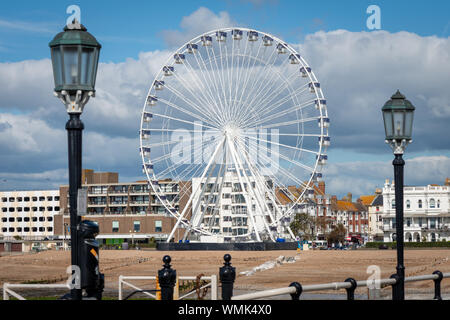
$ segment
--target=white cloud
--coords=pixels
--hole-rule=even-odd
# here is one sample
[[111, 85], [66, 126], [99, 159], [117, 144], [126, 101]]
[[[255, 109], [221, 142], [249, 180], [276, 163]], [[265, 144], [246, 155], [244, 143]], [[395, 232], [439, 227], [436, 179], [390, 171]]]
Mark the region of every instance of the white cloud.
[[[336, 147], [373, 152], [380, 148], [386, 152], [380, 107], [398, 87], [416, 106], [414, 141], [407, 149], [422, 152], [450, 149], [449, 140], [441, 137], [447, 137], [450, 118], [450, 92], [447, 87], [450, 82], [450, 38], [422, 37], [408, 32], [390, 33], [385, 31], [369, 32], [353, 32], [338, 30], [307, 35], [303, 44], [295, 45], [310, 64], [320, 81], [328, 102], [331, 125], [332, 146]], [[42, 174], [42, 183], [46, 184], [45, 172], [65, 172], [67, 165], [67, 139], [64, 127], [67, 117], [63, 105], [52, 95], [53, 81], [50, 59], [36, 61], [31, 60], [14, 63], [0, 63], [0, 172], [14, 174]], [[98, 170], [115, 170], [128, 177], [139, 177], [140, 169], [138, 142], [139, 118], [147, 92], [156, 74], [170, 56], [170, 50], [139, 53], [138, 59], [128, 59], [121, 63], [100, 63], [97, 82], [97, 96], [89, 102], [82, 117], [85, 124], [83, 165]], [[330, 193], [343, 194], [349, 191], [355, 194], [370, 193], [394, 173], [391, 162], [353, 162], [335, 163], [331, 157], [324, 175]], [[179, 30], [168, 30], [162, 35], [169, 46], [177, 46], [202, 33], [213, 29], [238, 25], [227, 12], [215, 13], [203, 7], [182, 19]], [[413, 184], [441, 183], [450, 173], [449, 158], [442, 156], [407, 159], [405, 178], [406, 183]], [[11, 177], [9, 181], [19, 181], [19, 177]]]
[[201, 7], [190, 15], [183, 18], [180, 24], [181, 30], [168, 30], [163, 32], [162, 35], [165, 41], [169, 47], [179, 47], [191, 39], [203, 33], [216, 29], [227, 27], [238, 26], [239, 24], [231, 18], [228, 12], [223, 11], [216, 15], [216, 14], [207, 8]]
[[[394, 172], [392, 161], [366, 161], [364, 162], [359, 161], [355, 162], [331, 163], [325, 167], [324, 172], [325, 179], [327, 186], [327, 193], [343, 195], [351, 191], [354, 195], [373, 194], [376, 188], [382, 187], [385, 179], [393, 180]], [[446, 156], [421, 156], [405, 160], [404, 175], [405, 185], [416, 185], [443, 184], [446, 177], [450, 177], [450, 158]]]

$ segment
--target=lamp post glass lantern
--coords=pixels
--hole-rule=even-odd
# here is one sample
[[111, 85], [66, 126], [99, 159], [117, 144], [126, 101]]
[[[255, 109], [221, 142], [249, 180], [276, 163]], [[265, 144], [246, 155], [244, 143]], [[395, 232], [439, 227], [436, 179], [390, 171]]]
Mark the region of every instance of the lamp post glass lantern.
[[[81, 260], [80, 253], [80, 243], [81, 237], [79, 230], [81, 218], [78, 214], [77, 203], [78, 191], [81, 187], [82, 155], [82, 131], [85, 127], [80, 119], [83, 109], [89, 98], [95, 96], [95, 84], [100, 50], [101, 46], [85, 27], [74, 20], [72, 24], [65, 27], [63, 32], [58, 33], [49, 44], [51, 51], [52, 64], [55, 84], [54, 93], [62, 102], [65, 106], [70, 118], [66, 125], [66, 129], [68, 133], [69, 192], [70, 220], [71, 254], [71, 264], [79, 269]], [[71, 290], [70, 298], [74, 300], [82, 300], [82, 288], [76, 287]]]
[[404, 241], [403, 208], [403, 190], [404, 178], [403, 178], [405, 162], [402, 157], [407, 144], [412, 142], [412, 134], [413, 116], [415, 108], [410, 101], [406, 100], [405, 96], [398, 91], [385, 103], [382, 109], [386, 138], [386, 143], [390, 144], [393, 150], [395, 157], [393, 161], [394, 170], [395, 190], [396, 229], [395, 238], [397, 250], [397, 273], [392, 276], [398, 280], [393, 287], [393, 300], [404, 300], [404, 281], [405, 277], [404, 256]]

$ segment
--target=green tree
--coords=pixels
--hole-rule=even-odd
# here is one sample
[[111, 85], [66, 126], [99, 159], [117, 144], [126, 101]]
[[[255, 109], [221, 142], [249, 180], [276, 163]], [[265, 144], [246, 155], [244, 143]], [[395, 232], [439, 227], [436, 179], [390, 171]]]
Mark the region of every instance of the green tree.
[[311, 218], [309, 214], [305, 213], [300, 213], [296, 214], [293, 221], [291, 222], [290, 227], [295, 236], [302, 234], [305, 235], [302, 237], [308, 240], [313, 238], [313, 234], [314, 224], [313, 218]]
[[346, 229], [343, 224], [338, 224], [327, 236], [327, 241], [330, 243], [344, 242], [346, 233]]

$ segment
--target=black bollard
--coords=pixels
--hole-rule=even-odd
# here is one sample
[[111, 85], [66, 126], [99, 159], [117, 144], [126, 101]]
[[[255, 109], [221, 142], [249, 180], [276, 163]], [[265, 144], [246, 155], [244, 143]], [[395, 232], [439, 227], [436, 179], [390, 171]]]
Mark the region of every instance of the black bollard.
[[173, 294], [174, 288], [176, 281], [176, 270], [172, 269], [170, 264], [171, 260], [171, 256], [165, 255], [163, 259], [164, 264], [162, 269], [158, 271], [158, 275], [159, 283], [161, 290], [161, 300], [173, 300]]
[[222, 284], [222, 300], [230, 300], [233, 295], [233, 287], [236, 275], [235, 267], [231, 267], [231, 255], [229, 254], [225, 254], [224, 257], [224, 266], [219, 269], [219, 274], [220, 280]]
[[345, 282], [349, 282], [351, 283], [351, 287], [350, 288], [346, 288], [347, 296], [347, 300], [354, 300], [354, 292], [357, 286], [357, 283], [355, 279], [351, 278], [347, 278], [345, 281]]
[[440, 285], [443, 278], [443, 273], [437, 270], [438, 271], [434, 271], [433, 274], [437, 274], [438, 276], [438, 278], [433, 280], [435, 285], [435, 294], [433, 299], [438, 300], [442, 300], [441, 293], [441, 287]]

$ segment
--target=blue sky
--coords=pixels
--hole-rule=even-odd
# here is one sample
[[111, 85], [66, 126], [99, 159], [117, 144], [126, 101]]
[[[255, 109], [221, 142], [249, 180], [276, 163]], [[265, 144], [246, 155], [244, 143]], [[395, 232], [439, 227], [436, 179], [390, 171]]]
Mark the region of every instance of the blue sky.
[[[450, 173], [450, 144], [448, 124], [450, 120], [450, 1], [363, 1], [359, 0], [331, 1], [237, 0], [209, 1], [0, 1], [0, 150], [0, 190], [56, 187], [67, 182], [67, 145], [64, 127], [67, 117], [60, 102], [52, 94], [53, 82], [50, 65], [48, 44], [57, 32], [61, 31], [67, 19], [66, 8], [73, 4], [80, 5], [82, 22], [102, 45], [96, 98], [89, 102], [82, 118], [85, 124], [84, 167], [102, 171], [120, 171], [122, 181], [142, 179], [137, 139], [140, 112], [149, 85], [168, 54], [177, 46], [202, 32], [230, 24], [249, 27], [276, 35], [298, 49], [316, 72], [327, 99], [331, 121], [330, 133], [332, 145], [328, 152], [329, 165], [324, 174], [330, 193], [341, 196], [350, 191], [354, 194], [372, 193], [375, 187], [381, 187], [385, 179], [393, 176], [391, 150], [384, 142], [384, 133], [380, 109], [383, 104], [399, 88], [417, 107], [412, 143], [407, 150], [406, 184], [442, 183]], [[373, 4], [381, 8], [381, 31], [371, 31], [366, 28], [367, 7]], [[98, 151], [101, 147], [105, 154], [99, 158]]]
[[48, 57], [49, 53], [47, 45], [53, 35], [61, 30], [67, 18], [66, 8], [73, 4], [80, 6], [82, 13], [82, 23], [109, 49], [102, 52], [101, 60], [105, 62], [119, 62], [131, 57], [135, 59], [140, 51], [151, 51], [168, 47], [160, 34], [165, 30], [179, 29], [180, 20], [202, 6], [206, 7], [216, 13], [226, 11], [235, 20], [259, 30], [267, 30], [289, 42], [300, 42], [305, 35], [321, 30], [327, 31], [341, 29], [352, 31], [367, 31], [366, 22], [367, 17], [366, 10], [369, 5], [375, 4], [381, 7], [382, 29], [392, 32], [407, 31], [424, 36], [434, 35], [447, 38], [450, 34], [450, 2], [444, 0], [424, 1], [371, 1], [355, 0], [333, 1], [242, 0], [204, 1], [197, 0], [181, 1], [140, 1], [132, 0], [127, 2], [99, 0], [93, 1], [0, 1], [0, 61], [19, 61], [27, 59], [40, 59]]

